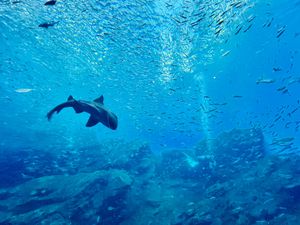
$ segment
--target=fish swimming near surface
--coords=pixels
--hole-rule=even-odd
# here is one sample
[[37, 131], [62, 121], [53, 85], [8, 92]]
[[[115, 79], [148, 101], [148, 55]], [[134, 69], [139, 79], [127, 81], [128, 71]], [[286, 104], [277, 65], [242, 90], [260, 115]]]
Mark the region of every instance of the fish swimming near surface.
[[34, 89], [26, 88], [19, 88], [21, 89], [16, 89], [15, 92], [20, 93], [27, 93], [32, 91]]
[[71, 107], [75, 110], [76, 113], [80, 113], [85, 112], [89, 113], [90, 115], [89, 119], [86, 124], [86, 127], [91, 127], [95, 125], [100, 122], [101, 123], [107, 127], [113, 130], [116, 130], [118, 125], [118, 119], [116, 115], [106, 108], [104, 106], [104, 102], [103, 104], [104, 98], [102, 94], [101, 96], [93, 101], [77, 100], [76, 100], [71, 96], [68, 97], [67, 101], [57, 106], [50, 111], [48, 112], [47, 117], [49, 121], [50, 121], [54, 113], [59, 113], [62, 109], [66, 108]]
[[271, 79], [258, 79], [256, 82], [256, 84], [262, 84], [262, 83], [266, 84], [270, 84], [275, 82], [275, 80]]
[[277, 68], [275, 67], [274, 66], [273, 71], [276, 72], [282, 71], [282, 69], [278, 67]]
[[282, 27], [277, 30], [277, 34], [276, 38], [279, 38], [285, 31], [285, 26]]
[[48, 23], [47, 22], [39, 24], [39, 27], [46, 28], [51, 27], [59, 23], [59, 20], [58, 22], [54, 22]]
[[56, 0], [51, 0], [47, 1], [44, 5], [48, 5], [47, 6], [51, 5], [51, 6], [56, 4]]

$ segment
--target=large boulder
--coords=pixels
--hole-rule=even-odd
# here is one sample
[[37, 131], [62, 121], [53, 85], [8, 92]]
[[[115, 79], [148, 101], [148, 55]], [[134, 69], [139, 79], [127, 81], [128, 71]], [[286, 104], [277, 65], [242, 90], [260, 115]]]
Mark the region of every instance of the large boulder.
[[228, 162], [229, 165], [239, 159], [243, 161], [252, 161], [261, 158], [265, 155], [265, 146], [263, 132], [259, 129], [234, 129], [229, 132], [225, 132], [221, 134], [214, 140], [209, 140], [209, 144], [205, 141], [201, 142], [195, 149], [196, 155], [200, 156], [207, 155], [213, 155], [215, 160], [218, 162]]
[[264, 139], [262, 132], [258, 129], [252, 129], [238, 130], [237, 129], [221, 134], [214, 140], [205, 140], [201, 142], [193, 149], [173, 150], [173, 149], [162, 151], [160, 161], [157, 166], [157, 172], [159, 176], [174, 178], [192, 179], [203, 182], [209, 180], [211, 184], [221, 180], [225, 181], [228, 179], [233, 177], [244, 169], [246, 170], [256, 164], [258, 160], [265, 156]]
[[245, 129], [241, 130], [235, 129], [234, 130], [220, 134], [216, 139], [207, 141], [203, 141], [198, 144], [195, 148], [195, 154], [199, 161], [208, 161], [208, 168], [206, 165], [206, 170], [210, 172], [211, 176], [210, 179], [209, 184], [222, 181], [226, 181], [233, 178], [238, 174], [239, 174], [243, 171], [246, 171], [255, 166], [259, 160], [266, 156], [264, 138], [261, 129]]
[[98, 170], [123, 169], [136, 176], [146, 176], [147, 173], [151, 173], [155, 167], [154, 155], [147, 143], [135, 141], [136, 142], [110, 141], [98, 145], [76, 148], [57, 149], [53, 151], [32, 149], [6, 149], [1, 151], [0, 162], [0, 188], [11, 187], [39, 177], [55, 175], [74, 175], [78, 173], [89, 173]]
[[126, 210], [126, 202], [127, 194], [133, 181], [129, 175], [124, 170], [111, 170], [107, 171], [98, 171], [91, 173], [81, 173], [74, 175], [66, 176], [62, 175], [52, 176], [47, 176], [31, 180], [14, 188], [6, 189], [2, 189], [0, 193], [0, 223], [5, 224], [42, 224], [100, 224], [120, 224], [127, 215]]
[[207, 170], [208, 162], [210, 161], [204, 160], [199, 160], [195, 155], [194, 150], [184, 150], [168, 149], [170, 150], [165, 150], [161, 152], [160, 159], [159, 163], [157, 163], [156, 170], [157, 176], [162, 177], [176, 179], [180, 178], [185, 179], [193, 179], [198, 180], [204, 177], [208, 171]]

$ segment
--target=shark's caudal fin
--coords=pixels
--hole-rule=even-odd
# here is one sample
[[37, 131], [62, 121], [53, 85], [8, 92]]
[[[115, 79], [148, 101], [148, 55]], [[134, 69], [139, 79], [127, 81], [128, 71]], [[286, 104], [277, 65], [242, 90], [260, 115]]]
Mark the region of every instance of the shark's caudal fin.
[[96, 119], [91, 116], [90, 115], [89, 119], [86, 124], [86, 127], [91, 127], [97, 124], [99, 121], [96, 120]]
[[50, 121], [52, 117], [55, 112], [58, 113], [64, 108], [66, 107], [70, 107], [71, 106], [66, 106], [66, 103], [62, 103], [64, 104], [61, 104], [57, 106], [47, 113], [47, 117], [49, 121]]
[[50, 111], [47, 113], [48, 122], [49, 121], [50, 121], [55, 111], [54, 109]]
[[104, 104], [103, 101], [104, 103], [104, 98], [102, 94], [100, 97], [94, 100], [94, 102], [101, 103], [99, 104]]

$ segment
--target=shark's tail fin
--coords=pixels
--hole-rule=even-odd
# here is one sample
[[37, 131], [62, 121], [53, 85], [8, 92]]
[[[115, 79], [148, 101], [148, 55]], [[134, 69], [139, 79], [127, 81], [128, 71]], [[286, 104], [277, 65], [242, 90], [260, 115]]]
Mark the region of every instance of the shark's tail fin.
[[48, 122], [49, 121], [50, 121], [52, 117], [55, 112], [58, 113], [64, 108], [67, 107], [72, 107], [73, 105], [72, 103], [66, 102], [64, 103], [63, 103], [57, 106], [47, 113]]
[[48, 122], [49, 121], [50, 121], [55, 111], [55, 109], [53, 109], [47, 113]]

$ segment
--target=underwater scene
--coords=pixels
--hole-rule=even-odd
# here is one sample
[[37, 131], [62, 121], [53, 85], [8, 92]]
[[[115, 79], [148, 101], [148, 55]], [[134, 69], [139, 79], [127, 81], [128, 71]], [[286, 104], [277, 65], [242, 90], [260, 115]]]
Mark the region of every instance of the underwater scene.
[[234, 225], [300, 225], [300, 4], [300, 0], [87, 0], [0, 0], [0, 225]]

